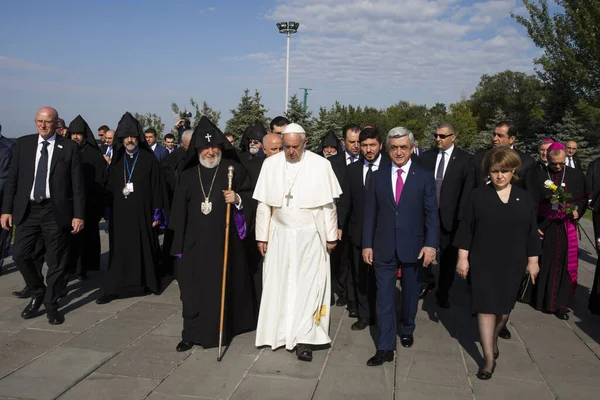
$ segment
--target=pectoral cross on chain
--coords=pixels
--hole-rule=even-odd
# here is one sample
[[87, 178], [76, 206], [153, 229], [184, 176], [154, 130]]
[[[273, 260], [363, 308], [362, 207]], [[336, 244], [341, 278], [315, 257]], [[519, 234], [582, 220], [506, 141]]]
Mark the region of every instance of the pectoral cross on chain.
[[290, 199], [293, 199], [294, 198], [291, 193], [291, 190], [284, 196], [287, 200], [287, 204], [288, 208], [290, 204]]
[[209, 143], [211, 139], [212, 134], [211, 136], [208, 132], [207, 135], [205, 137], [208, 141]]

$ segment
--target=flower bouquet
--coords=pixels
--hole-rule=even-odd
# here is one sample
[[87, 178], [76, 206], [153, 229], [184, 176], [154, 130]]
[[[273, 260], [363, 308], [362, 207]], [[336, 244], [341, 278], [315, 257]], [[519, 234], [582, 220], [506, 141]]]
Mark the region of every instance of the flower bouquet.
[[566, 192], [565, 188], [566, 186], [564, 182], [559, 186], [549, 179], [544, 182], [544, 186], [551, 191], [550, 202], [554, 209], [566, 215], [573, 215], [573, 213], [579, 209], [576, 205], [569, 202], [572, 198], [571, 194]]

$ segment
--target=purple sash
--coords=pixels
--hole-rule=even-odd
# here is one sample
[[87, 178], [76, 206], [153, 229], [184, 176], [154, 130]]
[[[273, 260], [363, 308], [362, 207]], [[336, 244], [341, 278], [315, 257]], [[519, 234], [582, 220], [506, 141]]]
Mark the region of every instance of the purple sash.
[[539, 216], [552, 219], [559, 219], [564, 221], [567, 241], [567, 262], [568, 272], [572, 285], [573, 292], [575, 292], [577, 286], [578, 270], [578, 239], [576, 225], [570, 217], [569, 215], [565, 214], [561, 211], [559, 205], [559, 210], [553, 210], [550, 204], [540, 204], [539, 211]]

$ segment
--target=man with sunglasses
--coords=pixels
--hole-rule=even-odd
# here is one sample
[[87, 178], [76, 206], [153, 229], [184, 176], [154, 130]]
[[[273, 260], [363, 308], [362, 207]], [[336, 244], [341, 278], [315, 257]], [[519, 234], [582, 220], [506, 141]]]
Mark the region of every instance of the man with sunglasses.
[[[439, 209], [440, 231], [439, 261], [440, 271], [438, 280], [437, 303], [441, 308], [449, 308], [449, 291], [453, 283], [458, 254], [458, 250], [452, 244], [458, 225], [461, 200], [469, 196], [471, 184], [466, 184], [469, 177], [469, 172], [473, 156], [467, 152], [455, 146], [456, 134], [454, 126], [446, 122], [438, 125], [434, 136], [437, 149], [428, 150], [421, 155], [421, 164], [432, 172], [435, 180], [436, 194]], [[425, 295], [436, 285], [431, 281], [423, 285], [421, 294]]]
[[240, 159], [244, 165], [249, 161], [250, 161], [266, 157], [262, 148], [262, 141], [267, 132], [265, 128], [262, 123], [258, 122], [253, 125], [247, 127], [243, 135], [242, 142], [246, 139], [247, 146], [246, 150], [240, 153]]
[[[588, 204], [585, 183], [585, 177], [579, 169], [566, 167], [567, 149], [562, 143], [557, 142], [550, 145], [547, 150], [548, 164], [546, 170], [534, 169], [527, 177], [526, 188], [532, 196], [537, 207], [537, 217], [538, 231], [542, 240], [542, 253], [539, 264], [540, 272], [532, 289], [531, 304], [536, 309], [554, 313], [558, 319], [569, 320], [568, 312], [570, 300], [575, 293], [577, 286], [578, 256], [578, 242], [576, 222], [585, 212]], [[559, 204], [552, 204], [553, 189], [562, 190], [571, 195], [569, 202], [577, 207], [574, 211], [566, 210]]]

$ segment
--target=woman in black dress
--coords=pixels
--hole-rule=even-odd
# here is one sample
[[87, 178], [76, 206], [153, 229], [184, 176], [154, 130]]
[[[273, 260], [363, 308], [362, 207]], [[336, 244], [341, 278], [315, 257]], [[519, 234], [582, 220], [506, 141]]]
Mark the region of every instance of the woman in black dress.
[[491, 179], [491, 183], [473, 191], [467, 204], [453, 244], [459, 249], [457, 272], [464, 279], [470, 270], [472, 286], [472, 309], [478, 316], [480, 339], [484, 356], [484, 364], [476, 375], [480, 379], [491, 379], [495, 366], [495, 360], [499, 355], [497, 344], [499, 332], [504, 327], [517, 299], [520, 285], [525, 273], [529, 274], [533, 284], [539, 271], [538, 256], [541, 252], [541, 247], [533, 201], [527, 192], [511, 184], [518, 179], [516, 175], [521, 165], [520, 158], [516, 152], [508, 148], [496, 148], [489, 151], [484, 158], [482, 168]]

